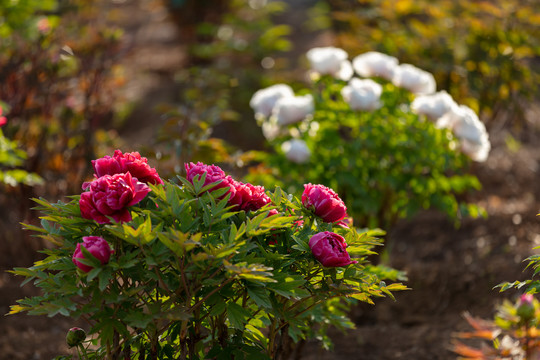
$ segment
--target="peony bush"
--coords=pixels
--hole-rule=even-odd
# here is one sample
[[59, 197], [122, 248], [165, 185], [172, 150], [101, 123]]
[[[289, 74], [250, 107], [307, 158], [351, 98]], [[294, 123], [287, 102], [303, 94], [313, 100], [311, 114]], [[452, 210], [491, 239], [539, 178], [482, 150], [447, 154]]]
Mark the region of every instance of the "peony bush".
[[[469, 360], [478, 359], [537, 359], [540, 354], [540, 334], [538, 330], [540, 315], [540, 302], [531, 294], [524, 293], [514, 302], [506, 300], [499, 306], [493, 320], [489, 321], [474, 317], [467, 313], [463, 315], [473, 330], [469, 332], [460, 332], [456, 334], [452, 350], [459, 355], [459, 359]], [[482, 345], [469, 343], [476, 342]]]
[[465, 359], [537, 359], [540, 355], [540, 302], [533, 296], [540, 291], [540, 281], [534, 278], [540, 271], [540, 255], [533, 255], [525, 260], [529, 262], [526, 268], [530, 268], [534, 270], [532, 278], [522, 281], [504, 282], [496, 286], [502, 292], [512, 289], [519, 289], [523, 292], [516, 301], [504, 300], [501, 305], [497, 306], [497, 311], [492, 321], [476, 318], [467, 313], [463, 315], [474, 331], [457, 333], [454, 340], [453, 351]]
[[[139, 154], [116, 151], [114, 155], [92, 161], [96, 178], [82, 185], [84, 191], [67, 202], [50, 203], [43, 199], [35, 199], [42, 214], [40, 226], [25, 224], [26, 228], [52, 244], [43, 251], [46, 257], [28, 268], [15, 268], [12, 273], [25, 277], [24, 283], [33, 282], [41, 291], [40, 295], [20, 300], [11, 309], [10, 314], [25, 312], [32, 315], [61, 315], [83, 320], [86, 326], [70, 328], [65, 339], [81, 359], [277, 359], [286, 357], [298, 342], [312, 338], [319, 338], [328, 347], [327, 327], [332, 325], [344, 329], [354, 325], [345, 315], [349, 299], [371, 303], [378, 298], [406, 288], [398, 281], [404, 278], [401, 272], [382, 266], [374, 266], [368, 260], [375, 246], [381, 244], [375, 231], [365, 230], [359, 232], [347, 222], [347, 209], [339, 196], [326, 186], [307, 184], [301, 200], [276, 187], [272, 192], [261, 186], [237, 181], [217, 166], [200, 163], [185, 163], [186, 174], [166, 182]], [[58, 359], [70, 359], [74, 356], [62, 356]]]
[[263, 133], [273, 151], [256, 153], [252, 158], [261, 162], [247, 178], [265, 184], [278, 183], [290, 192], [299, 193], [304, 178], [337, 190], [358, 226], [389, 228], [399, 218], [408, 217], [422, 209], [433, 208], [440, 209], [457, 221], [465, 215], [478, 216], [483, 211], [475, 205], [464, 202], [462, 194], [481, 188], [478, 179], [469, 173], [471, 161], [482, 162], [487, 159], [490, 149], [489, 137], [484, 125], [470, 108], [457, 104], [445, 90], [438, 91], [434, 77], [429, 73], [410, 64], [400, 64], [397, 58], [373, 51], [358, 55], [350, 61], [342, 49], [328, 47], [311, 49], [306, 55], [311, 67], [309, 74], [311, 81], [310, 88], [295, 91], [287, 84], [277, 84], [255, 92], [250, 103]]

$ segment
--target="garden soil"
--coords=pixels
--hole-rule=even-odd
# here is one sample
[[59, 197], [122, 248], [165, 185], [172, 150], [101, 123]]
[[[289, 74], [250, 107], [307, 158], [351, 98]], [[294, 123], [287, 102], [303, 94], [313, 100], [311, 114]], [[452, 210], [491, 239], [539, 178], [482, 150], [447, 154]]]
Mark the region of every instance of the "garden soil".
[[[540, 137], [540, 109], [529, 111], [526, 134], [519, 145], [511, 140], [504, 126], [491, 125], [489, 129], [493, 147], [487, 162], [473, 165], [471, 171], [478, 176], [483, 186], [482, 190], [469, 195], [466, 199], [482, 205], [487, 211], [488, 217], [484, 219], [463, 219], [459, 226], [438, 212], [426, 211], [409, 220], [399, 222], [387, 236], [388, 265], [407, 272], [409, 290], [396, 294], [396, 301], [386, 298], [376, 299], [376, 305], [361, 304], [353, 308], [350, 315], [357, 328], [343, 332], [331, 330], [334, 346], [331, 351], [322, 350], [316, 341], [305, 343], [296, 358], [308, 360], [361, 360], [412, 359], [417, 360], [456, 359], [451, 350], [454, 332], [468, 330], [468, 326], [461, 314], [468, 312], [475, 316], [491, 318], [497, 305], [507, 298], [514, 300], [518, 294], [513, 290], [501, 294], [492, 288], [501, 282], [528, 279], [532, 274], [530, 270], [524, 271], [526, 263], [522, 261], [535, 252], [533, 248], [540, 245], [540, 219], [536, 215], [540, 209], [540, 152], [538, 148]], [[70, 327], [86, 325], [58, 316], [51, 318], [41, 316], [13, 315], [0, 317], [0, 360], [27, 360], [50, 359], [57, 355], [74, 353], [65, 344], [65, 334]], [[36, 249], [43, 245], [35, 238], [35, 243], [18, 250], [12, 242], [17, 240], [5, 238], [0, 243], [0, 314], [6, 314], [17, 299], [38, 294], [30, 284], [20, 287], [21, 280], [4, 271], [15, 266], [26, 266], [28, 247]], [[146, 10], [144, 19], [155, 19], [155, 28], [147, 29], [131, 24], [131, 31], [158, 37], [165, 42], [170, 41], [171, 28], [165, 23], [158, 7]], [[181, 63], [183, 49], [173, 48], [178, 61], [168, 65], [155, 48], [139, 50], [150, 52], [157, 63], [138, 61], [139, 67], [159, 67], [155, 75], [165, 79], [164, 71]], [[15, 228], [21, 219], [3, 217], [0, 237], [19, 233]], [[159, 77], [153, 77], [150, 81], [142, 79], [136, 90], [143, 93], [159, 83]], [[126, 134], [142, 142], [142, 132]], [[124, 6], [130, 6], [139, 1], [126, 1]], [[133, 14], [125, 19], [136, 19], [136, 8]], [[156, 1], [140, 1], [151, 6]], [[156, 39], [147, 43], [156, 46]]]

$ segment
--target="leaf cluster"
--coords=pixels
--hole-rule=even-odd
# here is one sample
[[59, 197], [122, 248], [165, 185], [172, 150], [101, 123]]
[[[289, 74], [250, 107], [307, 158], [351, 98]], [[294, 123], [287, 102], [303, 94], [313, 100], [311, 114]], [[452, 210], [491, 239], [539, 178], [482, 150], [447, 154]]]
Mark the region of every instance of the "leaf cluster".
[[30, 173], [21, 168], [27, 156], [26, 152], [19, 148], [16, 141], [12, 141], [5, 137], [2, 130], [0, 130], [0, 182], [11, 186], [15, 186], [20, 183], [31, 186], [42, 183], [42, 178], [38, 175], [34, 173]]
[[[138, 358], [147, 354], [162, 359], [184, 358], [191, 359], [215, 358], [224, 359], [276, 358], [286, 344], [317, 336], [327, 340], [325, 330], [330, 325], [346, 328], [354, 325], [347, 319], [343, 299], [354, 299], [370, 303], [377, 297], [392, 296], [392, 292], [405, 289], [398, 281], [403, 279], [403, 274], [395, 270], [371, 265], [367, 258], [380, 243], [369, 230], [361, 233], [318, 221], [302, 207], [299, 200], [277, 188], [270, 196], [272, 203], [255, 212], [234, 211], [227, 203], [226, 188], [209, 192], [213, 184], [204, 187], [204, 179], [198, 179], [192, 184], [179, 176], [179, 184], [166, 181], [164, 185], [152, 186], [150, 196], [132, 208], [132, 222], [101, 225], [81, 217], [76, 195], [67, 203], [52, 203], [37, 198], [38, 208], [43, 214], [41, 226], [25, 225], [26, 229], [51, 242], [54, 246], [43, 251], [46, 257], [29, 268], [15, 268], [12, 273], [25, 277], [24, 283], [32, 281], [41, 291], [41, 295], [20, 300], [11, 309], [10, 315], [24, 311], [34, 315], [61, 315], [83, 319], [88, 323], [90, 338], [84, 348], [87, 358]], [[316, 232], [333, 230], [345, 236], [351, 254], [359, 263], [343, 268], [325, 268], [313, 258], [308, 243], [310, 237]], [[114, 250], [109, 262], [103, 265], [86, 250], [82, 249], [85, 258], [79, 261], [94, 268], [87, 273], [78, 270], [71, 258], [77, 244], [87, 235], [100, 236], [106, 239]], [[269, 216], [270, 209], [277, 209], [280, 213]]]

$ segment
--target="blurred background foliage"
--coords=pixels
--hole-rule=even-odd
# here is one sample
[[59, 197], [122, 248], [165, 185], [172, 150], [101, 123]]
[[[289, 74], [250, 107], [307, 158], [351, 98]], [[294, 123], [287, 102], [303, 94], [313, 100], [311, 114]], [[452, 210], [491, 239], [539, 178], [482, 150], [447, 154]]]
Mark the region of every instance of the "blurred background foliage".
[[332, 27], [336, 34], [336, 45], [354, 54], [374, 50], [389, 54], [398, 58], [404, 63], [410, 63], [433, 73], [442, 90], [449, 92], [455, 100], [473, 108], [488, 125], [488, 129], [506, 127], [526, 135], [530, 124], [526, 121], [525, 112], [535, 98], [540, 78], [540, 17], [537, 0], [500, 0], [496, 1], [442, 0], [360, 0], [356, 1], [340, 0], [327, 0], [327, 9], [331, 15]]
[[[122, 81], [117, 72], [115, 64], [121, 53], [120, 39], [122, 34], [108, 25], [97, 3], [72, 1], [0, 1], [0, 98], [7, 106], [8, 111], [3, 113], [8, 120], [4, 128], [5, 137], [18, 144], [19, 165], [24, 165], [24, 171], [37, 174], [44, 179], [40, 186], [24, 181], [4, 185], [0, 194], [3, 233], [8, 238], [17, 238], [24, 243], [36, 242], [23, 237], [17, 229], [19, 220], [30, 217], [31, 197], [44, 196], [55, 199], [65, 195], [79, 192], [81, 184], [90, 171], [88, 164], [100, 147], [109, 144], [116, 136], [112, 126], [121, 100], [116, 88]], [[20, 243], [11, 243], [13, 252], [20, 251]]]
[[[20, 166], [27, 172], [37, 174], [44, 179], [43, 185], [3, 185], [0, 194], [3, 235], [7, 238], [21, 238], [17, 222], [31, 218], [29, 197], [43, 196], [51, 200], [79, 192], [81, 182], [93, 175], [89, 160], [111, 153], [113, 148], [123, 146], [126, 151], [139, 151], [167, 177], [181, 170], [184, 162], [197, 160], [217, 163], [240, 176], [248, 172], [253, 159], [244, 150], [269, 150], [249, 108], [249, 100], [256, 90], [283, 81], [297, 89], [305, 86], [305, 50], [318, 45], [335, 45], [343, 48], [352, 56], [372, 50], [386, 53], [433, 73], [440, 88], [449, 92], [455, 100], [473, 108], [487, 124], [489, 130], [510, 129], [519, 140], [526, 140], [531, 125], [525, 113], [537, 94], [540, 60], [540, 15], [535, 10], [536, 0], [467, 1], [463, 0], [309, 0], [281, 1], [259, 0], [133, 0], [120, 1], [46, 0], [0, 0], [0, 100], [6, 104], [8, 123], [2, 130], [28, 156]], [[162, 3], [178, 30], [177, 41], [185, 46], [186, 58], [172, 76], [178, 92], [173, 102], [163, 102], [154, 108], [152, 119], [136, 120], [123, 88], [129, 76], [120, 65], [129, 49], [123, 32], [109, 15], [111, 6], [121, 11], [126, 3]], [[140, 126], [144, 122], [151, 140], [124, 144], [122, 128]]]
[[[287, 11], [288, 5], [283, 1], [242, 0], [218, 1], [215, 6], [208, 6], [205, 1], [173, 1], [168, 2], [173, 20], [180, 29], [180, 36], [188, 46], [188, 65], [175, 74], [175, 80], [179, 85], [179, 101], [173, 104], [161, 104], [157, 109], [165, 120], [152, 147], [163, 149], [156, 154], [161, 160], [160, 169], [169, 176], [180, 171], [183, 163], [194, 160], [209, 163], [215, 162], [232, 164], [236, 162], [239, 149], [261, 148], [264, 140], [256, 124], [252, 120], [252, 112], [248, 105], [250, 97], [264, 83], [274, 81], [275, 73], [287, 71], [289, 63], [286, 54], [293, 46], [288, 37], [291, 31], [290, 26], [273, 22], [273, 18]], [[193, 14], [202, 21], [194, 21]]]

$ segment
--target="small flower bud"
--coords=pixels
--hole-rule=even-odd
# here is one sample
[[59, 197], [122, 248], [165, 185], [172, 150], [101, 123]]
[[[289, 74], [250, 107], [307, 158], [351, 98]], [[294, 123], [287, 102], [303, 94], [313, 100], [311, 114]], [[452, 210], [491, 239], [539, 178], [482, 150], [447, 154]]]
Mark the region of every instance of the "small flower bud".
[[533, 302], [533, 295], [531, 294], [522, 294], [518, 302], [517, 313], [517, 315], [524, 321], [528, 321], [535, 317], [535, 308]]
[[83, 329], [76, 327], [74, 327], [70, 329], [69, 330], [66, 337], [66, 341], [69, 347], [74, 347], [80, 345], [86, 338], [86, 333]]

